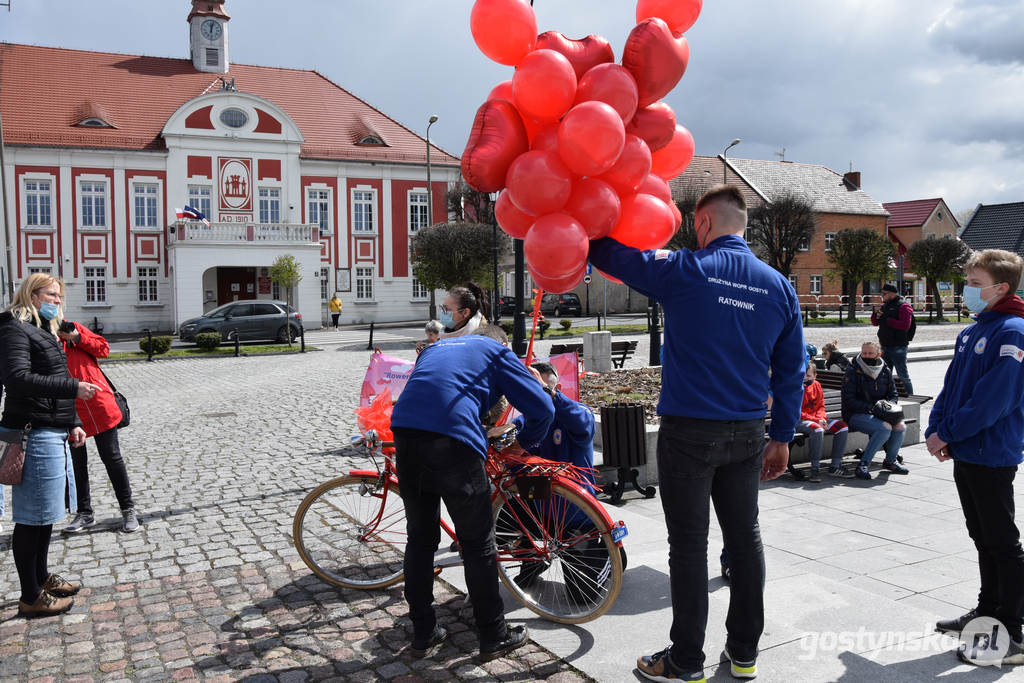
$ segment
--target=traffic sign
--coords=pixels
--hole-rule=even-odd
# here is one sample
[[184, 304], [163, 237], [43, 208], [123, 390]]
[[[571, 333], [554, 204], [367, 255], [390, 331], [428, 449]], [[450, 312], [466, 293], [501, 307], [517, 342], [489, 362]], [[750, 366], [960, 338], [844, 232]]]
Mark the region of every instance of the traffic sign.
[[588, 274], [584, 276], [583, 281], [584, 283], [589, 285], [592, 281], [592, 275]]
[[592, 265], [588, 261], [586, 269], [586, 275], [588, 275], [589, 276], [592, 272]]

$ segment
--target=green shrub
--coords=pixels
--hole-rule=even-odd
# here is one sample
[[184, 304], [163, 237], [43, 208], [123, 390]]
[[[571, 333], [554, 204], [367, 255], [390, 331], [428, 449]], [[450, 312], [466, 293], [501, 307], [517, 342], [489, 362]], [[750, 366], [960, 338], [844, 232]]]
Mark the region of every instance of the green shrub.
[[572, 320], [566, 319], [562, 319], [559, 323], [563, 330], [569, 331], [573, 324]]
[[507, 335], [511, 337], [513, 333], [513, 322], [509, 321], [500, 321], [500, 326]]
[[198, 347], [203, 350], [208, 351], [212, 351], [220, 346], [221, 340], [220, 334], [215, 332], [198, 333], [195, 340]]
[[[152, 336], [152, 353], [155, 355], [163, 354], [170, 350], [172, 340], [171, 336]], [[150, 353], [149, 342], [149, 337], [139, 338], [139, 346], [142, 352], [146, 353]]]
[[550, 322], [546, 319], [540, 321], [538, 327], [540, 334], [540, 338], [543, 339], [546, 332], [550, 327]]

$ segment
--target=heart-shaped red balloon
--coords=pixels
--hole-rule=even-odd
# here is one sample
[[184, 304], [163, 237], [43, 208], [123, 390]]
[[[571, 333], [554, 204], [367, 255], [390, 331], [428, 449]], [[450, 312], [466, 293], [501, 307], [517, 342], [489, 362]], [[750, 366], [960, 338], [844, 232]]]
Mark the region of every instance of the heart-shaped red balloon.
[[529, 143], [523, 121], [513, 104], [503, 99], [494, 99], [486, 102], [478, 109], [461, 162], [462, 175], [470, 186], [481, 192], [496, 192], [504, 187], [508, 170], [513, 161], [528, 150]]
[[588, 71], [579, 82], [576, 94], [575, 105], [587, 101], [603, 101], [616, 110], [624, 122], [630, 121], [636, 112], [638, 100], [638, 90], [634, 77], [623, 67], [616, 64], [599, 64]]
[[667, 145], [671, 141], [674, 134], [676, 123], [676, 118], [671, 106], [664, 102], [656, 102], [648, 106], [637, 110], [632, 120], [627, 123], [626, 128], [627, 134], [636, 135], [645, 141], [652, 153]]
[[651, 153], [645, 142], [637, 136], [626, 134], [622, 152], [614, 165], [598, 177], [613, 187], [621, 195], [627, 195], [634, 192], [651, 170]]
[[535, 49], [550, 49], [561, 53], [570, 61], [579, 81], [585, 73], [598, 64], [614, 62], [614, 53], [609, 43], [605, 38], [595, 35], [589, 35], [582, 39], [575, 40], [567, 38], [558, 31], [548, 31], [537, 36]]
[[637, 83], [639, 92], [639, 106], [644, 107], [661, 99], [673, 89], [685, 72], [689, 57], [689, 47], [686, 38], [681, 35], [674, 35], [664, 21], [656, 17], [652, 17], [637, 24], [628, 37], [623, 51], [622, 64], [634, 77]]

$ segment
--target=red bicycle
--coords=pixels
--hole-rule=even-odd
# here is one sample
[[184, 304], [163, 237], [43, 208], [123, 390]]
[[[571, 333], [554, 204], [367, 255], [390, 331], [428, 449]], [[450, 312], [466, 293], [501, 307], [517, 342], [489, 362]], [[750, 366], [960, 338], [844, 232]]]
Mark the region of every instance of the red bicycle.
[[[567, 463], [550, 461], [528, 455], [514, 445], [515, 431], [509, 424], [492, 430], [486, 468], [491, 483], [499, 573], [504, 586], [524, 605], [542, 617], [559, 623], [576, 624], [593, 620], [608, 610], [620, 591], [625, 558], [621, 547], [628, 530], [623, 522], [615, 522], [589, 491], [587, 473]], [[376, 469], [356, 470], [318, 486], [300, 504], [293, 522], [294, 542], [303, 561], [321, 579], [340, 587], [367, 589], [388, 587], [402, 580], [406, 526], [398, 479], [392, 456], [383, 454], [392, 444], [380, 441], [372, 430], [362, 437], [356, 437], [352, 444], [368, 453]], [[439, 525], [457, 550], [437, 557], [436, 571], [461, 564], [455, 530], [442, 518]]]

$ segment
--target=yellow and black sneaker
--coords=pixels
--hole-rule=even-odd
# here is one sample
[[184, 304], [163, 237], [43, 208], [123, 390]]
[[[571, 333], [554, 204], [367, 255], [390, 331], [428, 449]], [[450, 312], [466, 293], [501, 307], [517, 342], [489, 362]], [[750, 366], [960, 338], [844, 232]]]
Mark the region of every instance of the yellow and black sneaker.
[[734, 678], [749, 679], [754, 679], [757, 675], [756, 659], [752, 659], [748, 661], [744, 661], [733, 657], [729, 651], [727, 645], [724, 650], [725, 657], [731, 663], [731, 673]]

